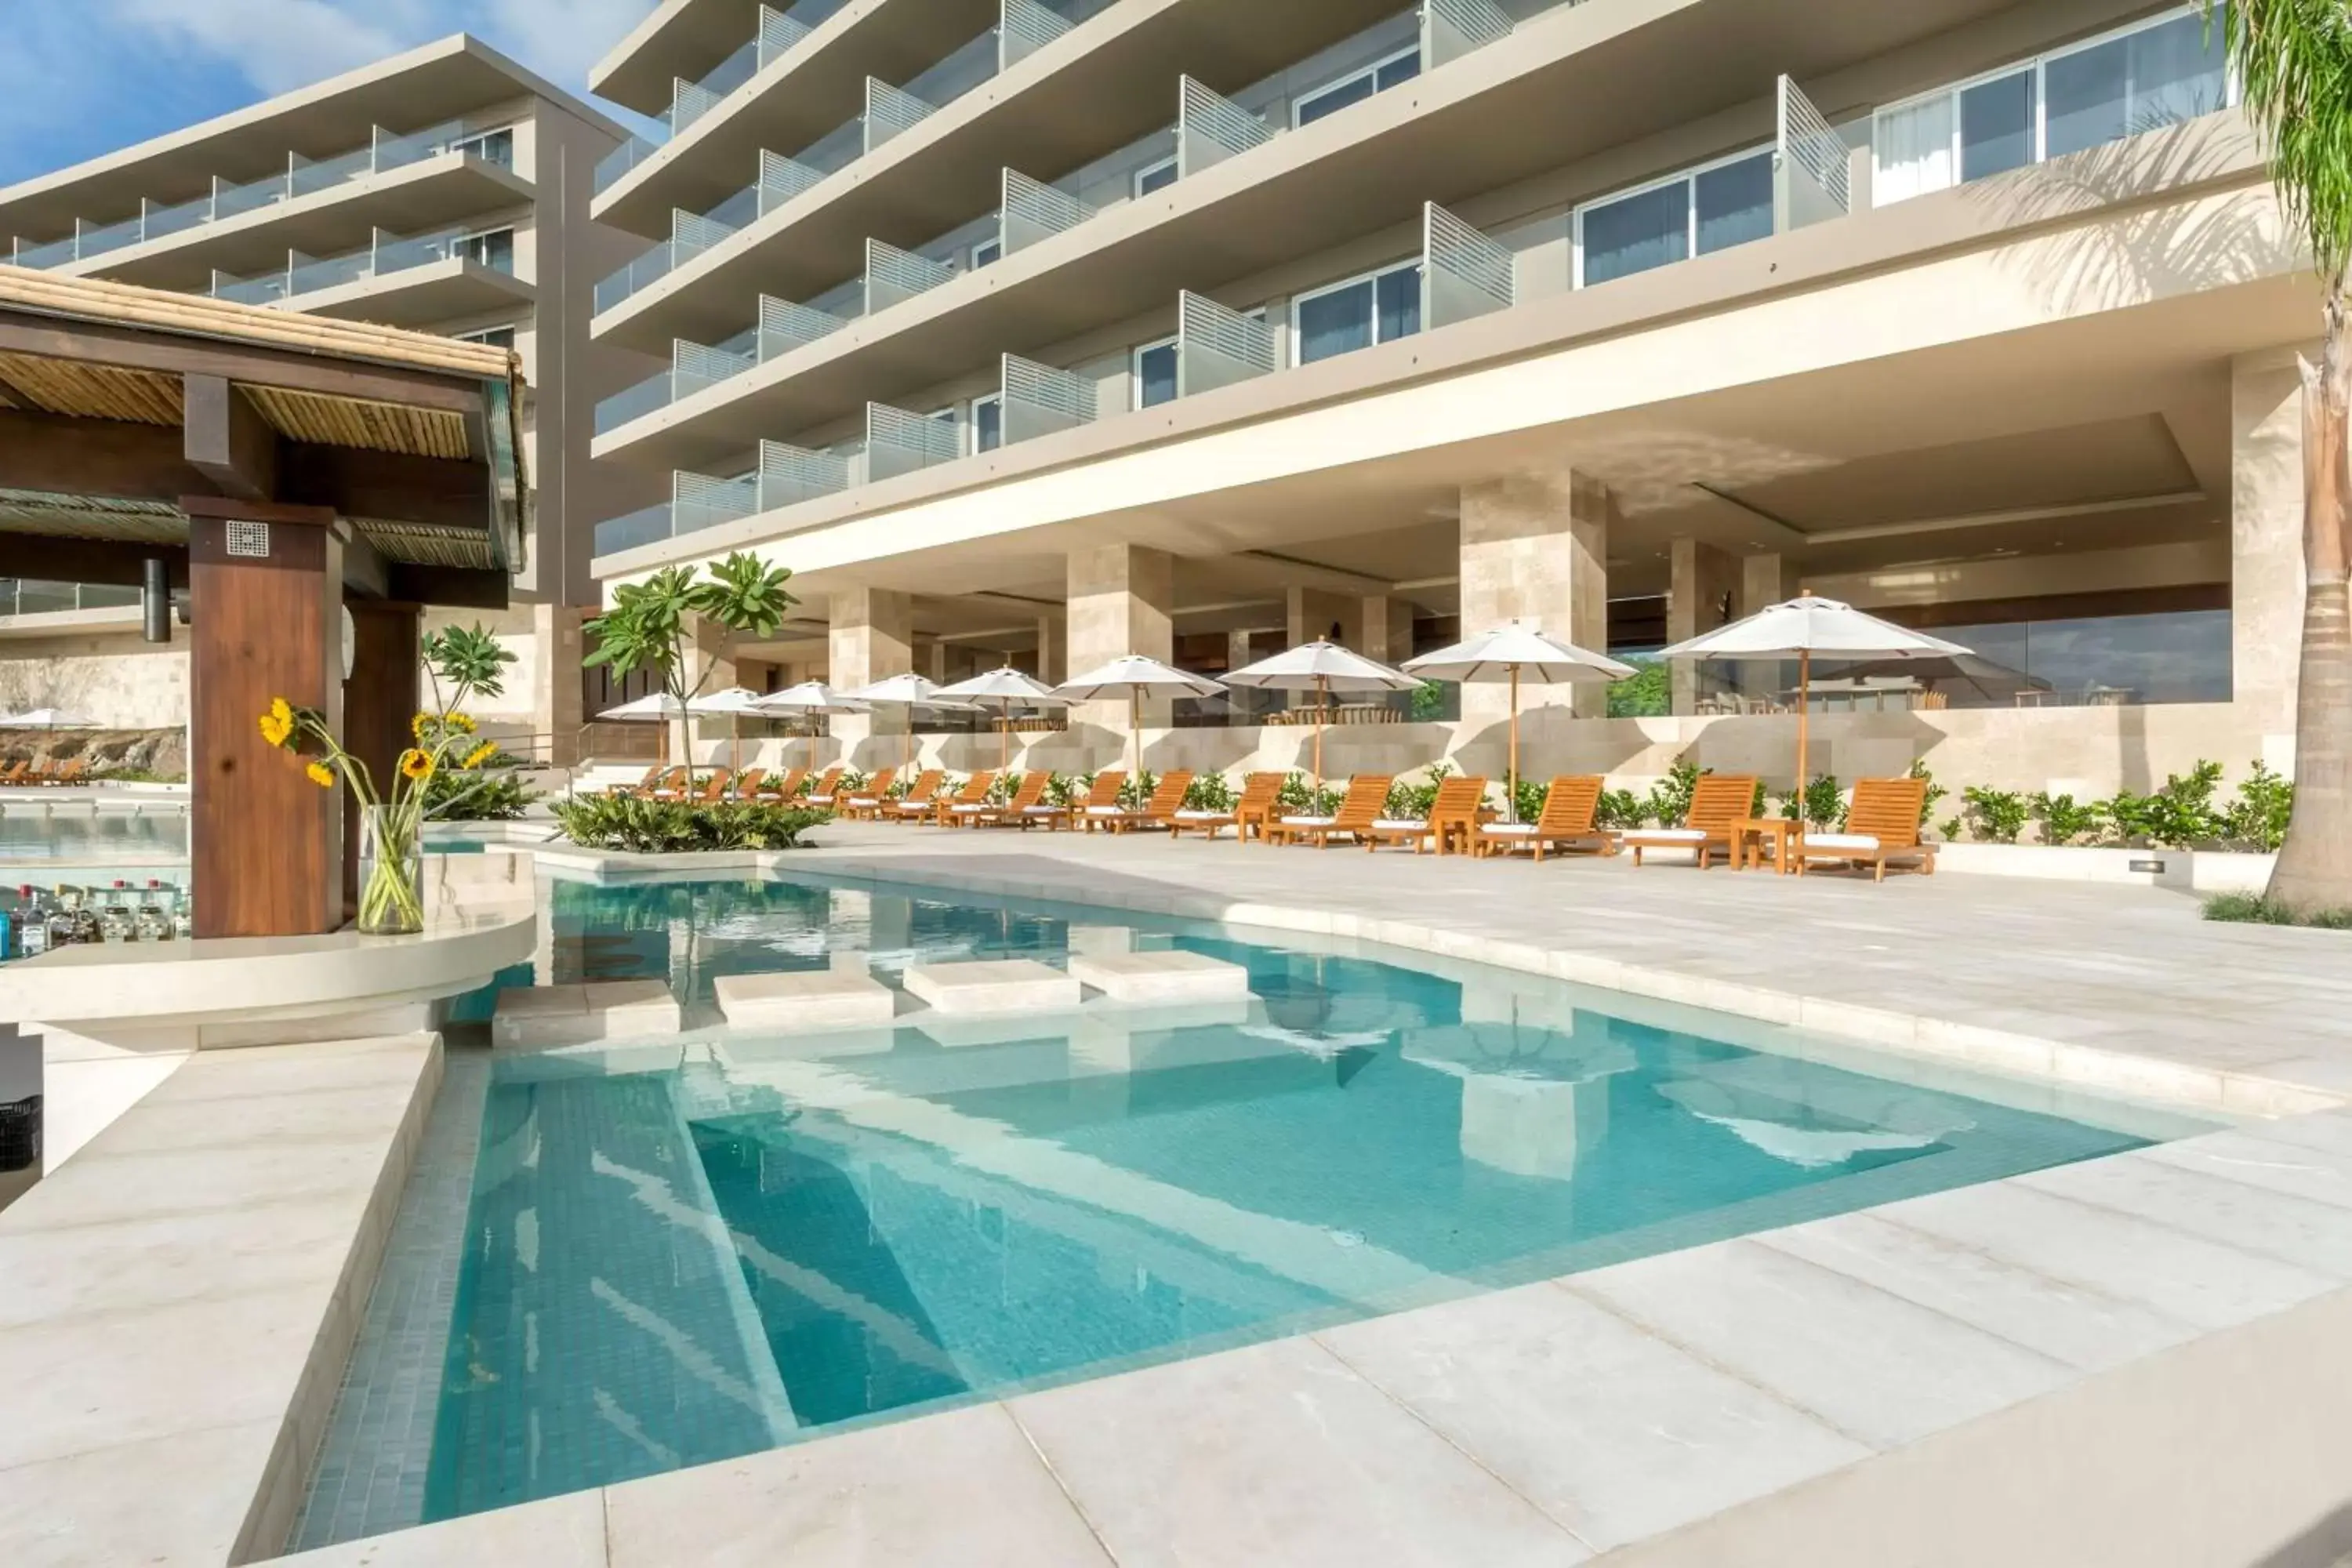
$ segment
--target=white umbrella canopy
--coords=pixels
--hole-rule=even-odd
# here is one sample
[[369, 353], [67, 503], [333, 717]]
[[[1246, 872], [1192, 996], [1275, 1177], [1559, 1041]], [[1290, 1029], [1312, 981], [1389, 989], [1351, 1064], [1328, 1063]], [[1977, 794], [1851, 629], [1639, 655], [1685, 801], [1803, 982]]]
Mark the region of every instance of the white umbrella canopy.
[[1518, 771], [1518, 689], [1523, 679], [1547, 684], [1613, 681], [1631, 678], [1638, 672], [1630, 666], [1554, 637], [1536, 628], [1513, 622], [1403, 663], [1402, 669], [1424, 679], [1458, 683], [1507, 681], [1510, 687], [1510, 721], [1507, 801], [1516, 822]]
[[1074, 702], [1090, 701], [1124, 694], [1129, 700], [1130, 775], [1140, 777], [1140, 700], [1147, 695], [1163, 695], [1204, 697], [1220, 695], [1223, 689], [1214, 680], [1181, 670], [1145, 656], [1129, 654], [1068, 679], [1053, 689], [1060, 697]]
[[[925, 707], [946, 710], [971, 711], [973, 705], [956, 699], [940, 696], [940, 687], [927, 678], [909, 672], [893, 676], [842, 694], [847, 699], [865, 704], [881, 706]], [[913, 755], [911, 715], [903, 747], [902, 766], [911, 765]]]
[[1841, 602], [1813, 595], [1808, 591], [1792, 600], [1772, 605], [1741, 620], [1663, 649], [1661, 657], [1703, 659], [1751, 659], [1796, 657], [1800, 664], [1796, 778], [1800, 812], [1809, 780], [1807, 739], [1811, 662], [1816, 655], [1836, 660], [1949, 659], [1972, 654], [1970, 648], [1874, 617]]
[[[763, 716], [811, 716], [867, 712], [869, 705], [832, 690], [821, 681], [810, 680], [755, 699], [752, 710]], [[813, 733], [808, 737], [810, 766], [814, 766], [816, 738]]]
[[1010, 665], [939, 689], [939, 697], [954, 699], [996, 712], [1002, 737], [1000, 767], [1009, 767], [1011, 711], [1017, 707], [1067, 706], [1069, 700]]
[[685, 705], [688, 714], [700, 717], [723, 716], [730, 720], [730, 768], [740, 769], [740, 719], [746, 714], [760, 715], [757, 704], [760, 695], [741, 687], [730, 687], [689, 698]]
[[688, 710], [679, 700], [665, 692], [655, 692], [601, 711], [596, 716], [600, 719], [630, 721], [641, 721], [676, 720], [686, 716]]
[[1319, 792], [1323, 782], [1322, 746], [1325, 710], [1330, 692], [1353, 693], [1412, 689], [1423, 683], [1419, 678], [1319, 638], [1227, 673], [1223, 678], [1227, 685], [1251, 689], [1316, 692], [1317, 697], [1314, 756], [1315, 785]]

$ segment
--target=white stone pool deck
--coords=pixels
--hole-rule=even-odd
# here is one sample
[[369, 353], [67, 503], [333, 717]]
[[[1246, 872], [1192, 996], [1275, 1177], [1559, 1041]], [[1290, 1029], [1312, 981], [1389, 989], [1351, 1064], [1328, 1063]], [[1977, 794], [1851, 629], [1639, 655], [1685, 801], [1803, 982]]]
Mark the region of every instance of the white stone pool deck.
[[[2352, 945], [2338, 934], [2203, 926], [2188, 900], [2153, 892], [1944, 877], [1868, 884], [1580, 862], [1532, 865], [1213, 845], [838, 827], [777, 866], [1321, 930], [1526, 969], [2190, 1103], [2296, 1112], [2283, 1119], [1206, 1357], [998, 1401], [303, 1555], [301, 1564], [1061, 1565], [1704, 1564], [2252, 1563], [2352, 1498], [2352, 1112], [2329, 1110], [2352, 1085]], [[0, 1438], [0, 1563], [223, 1562], [267, 1554], [277, 1504], [207, 1436], [253, 1423], [243, 1381], [201, 1374], [220, 1349], [194, 1336], [131, 1338], [152, 1272], [186, 1272], [169, 1310], [201, 1313], [258, 1286], [205, 1253], [150, 1268], [127, 1229], [116, 1253], [44, 1264], [33, 1299], [78, 1335], [76, 1352], [135, 1376], [9, 1406], [15, 1432]], [[60, 1349], [0, 1310], [0, 1387], [37, 1389]], [[128, 1165], [178, 1137], [153, 1096], [88, 1151]], [[50, 1226], [21, 1228], [0, 1215], [0, 1281], [20, 1279]], [[182, 1171], [174, 1185], [268, 1201], [279, 1176], [215, 1188]], [[234, 1173], [252, 1155], [211, 1131], [203, 1159]], [[156, 1198], [148, 1246], [169, 1258], [173, 1199]], [[89, 1222], [127, 1227], [152, 1219], [133, 1205]]]

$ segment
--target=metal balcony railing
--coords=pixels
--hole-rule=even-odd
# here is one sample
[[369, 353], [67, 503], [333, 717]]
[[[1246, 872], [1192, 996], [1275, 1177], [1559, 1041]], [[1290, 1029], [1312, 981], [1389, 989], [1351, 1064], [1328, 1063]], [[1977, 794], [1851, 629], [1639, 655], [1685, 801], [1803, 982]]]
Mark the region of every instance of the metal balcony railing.
[[1092, 422], [1097, 416], [1097, 386], [1092, 379], [1008, 353], [1002, 357], [1002, 437], [1008, 445]]
[[422, 236], [397, 237], [380, 230], [369, 248], [320, 259], [291, 251], [284, 269], [241, 278], [215, 270], [208, 292], [215, 298], [243, 303], [262, 304], [454, 259], [467, 260], [512, 276], [514, 270], [511, 230], [450, 229]]
[[1425, 331], [1509, 308], [1515, 301], [1515, 260], [1509, 249], [1436, 205], [1424, 202], [1420, 322]]
[[961, 453], [961, 432], [953, 420], [925, 416], [871, 401], [866, 405], [866, 482], [873, 483], [953, 460]]
[[216, 178], [206, 195], [165, 205], [142, 198], [141, 214], [100, 226], [78, 218], [74, 236], [37, 245], [14, 239], [8, 257], [15, 265], [40, 268], [61, 266], [336, 188], [370, 175], [386, 173], [445, 154], [457, 153], [509, 168], [513, 162], [513, 131], [505, 125], [480, 127], [455, 120], [423, 131], [396, 135], [377, 126], [369, 144], [326, 159], [311, 160], [289, 152], [286, 170], [259, 180], [236, 184]]
[[1508, 37], [1514, 28], [1510, 16], [1490, 0], [1422, 0], [1420, 10], [1421, 58], [1423, 70], [1434, 68]]
[[674, 79], [671, 106], [656, 119], [656, 131], [650, 136], [633, 136], [600, 161], [593, 175], [593, 190], [599, 195], [663, 150], [669, 142], [752, 84], [770, 67], [799, 47], [820, 25], [841, 8], [847, 0], [803, 0], [784, 10], [761, 4], [751, 37], [699, 79]]
[[1189, 396], [1276, 371], [1280, 363], [1274, 330], [1265, 322], [1187, 290], [1180, 293], [1177, 342], [1177, 395]]
[[1778, 79], [1777, 137], [1774, 161], [1776, 230], [1780, 233], [1851, 213], [1849, 152], [1842, 137], [1788, 75]]
[[895, 304], [947, 283], [956, 276], [955, 270], [942, 262], [869, 238], [866, 241], [865, 314], [873, 315]]
[[1179, 178], [1188, 178], [1272, 139], [1274, 133], [1262, 119], [1186, 75], [1180, 79], [1177, 138]]
[[1000, 239], [1004, 255], [1012, 254], [1053, 235], [1073, 228], [1094, 216], [1097, 209], [1059, 188], [1038, 182], [1008, 167], [1002, 171], [1001, 227]]

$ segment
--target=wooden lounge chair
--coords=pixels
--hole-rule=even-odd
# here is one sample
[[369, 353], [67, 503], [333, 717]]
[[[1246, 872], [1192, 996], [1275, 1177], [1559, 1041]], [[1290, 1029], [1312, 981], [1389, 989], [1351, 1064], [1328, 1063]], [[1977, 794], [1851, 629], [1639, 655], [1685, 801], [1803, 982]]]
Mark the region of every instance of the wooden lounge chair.
[[16, 785], [26, 782], [29, 772], [29, 763], [22, 760], [0, 768], [0, 786]]
[[1281, 773], [1255, 773], [1245, 775], [1243, 790], [1231, 807], [1223, 809], [1179, 810], [1171, 820], [1171, 834], [1178, 836], [1187, 832], [1198, 832], [1211, 840], [1228, 826], [1235, 829], [1238, 837], [1246, 837], [1246, 823], [1255, 820], [1262, 823], [1274, 805], [1283, 777]]
[[[648, 768], [641, 779], [635, 784], [620, 784], [608, 786], [604, 793], [614, 795], [650, 795], [660, 784], [667, 771], [661, 763], [656, 763]], [[0, 777], [0, 783], [13, 782]]]
[[1089, 813], [1115, 811], [1128, 775], [1124, 770], [1108, 769], [1094, 773], [1084, 797], [1060, 805], [1042, 805], [1033, 808], [1024, 820], [1024, 826], [1043, 823], [1052, 831], [1078, 830]]
[[1706, 869], [1717, 848], [1730, 855], [1735, 824], [1750, 816], [1757, 780], [1754, 775], [1708, 773], [1697, 778], [1684, 826], [1675, 828], [1643, 828], [1624, 833], [1622, 842], [1633, 849], [1634, 866], [1641, 866], [1644, 849], [1680, 849], [1696, 851], [1698, 868]]
[[765, 798], [786, 801], [796, 798], [801, 784], [807, 775], [806, 767], [792, 767], [780, 776], [771, 775], [762, 785], [761, 794]]
[[1368, 851], [1384, 844], [1411, 843], [1416, 855], [1421, 853], [1425, 844], [1433, 844], [1442, 854], [1456, 837], [1468, 843], [1468, 834], [1475, 828], [1488, 782], [1484, 776], [1458, 775], [1441, 780], [1427, 819], [1383, 818], [1376, 820], [1364, 842]]
[[1874, 869], [1874, 880], [1883, 881], [1889, 864], [1903, 864], [1932, 876], [1937, 847], [1920, 837], [1920, 818], [1924, 809], [1927, 781], [1916, 777], [1860, 779], [1855, 785], [1844, 829], [1834, 834], [1804, 832], [1792, 846], [1800, 876], [1814, 859], [1842, 863], [1857, 869], [1867, 864]]
[[877, 819], [883, 805], [891, 799], [889, 792], [899, 770], [895, 765], [885, 767], [875, 773], [864, 786], [847, 794], [836, 802], [836, 815], [853, 819]]
[[1360, 774], [1352, 777], [1337, 812], [1330, 816], [1284, 816], [1276, 820], [1268, 830], [1270, 842], [1310, 842], [1318, 847], [1328, 847], [1335, 837], [1345, 837], [1355, 842], [1369, 842], [1374, 823], [1379, 820], [1394, 776]]
[[1033, 770], [1021, 776], [1009, 800], [1002, 804], [983, 803], [976, 808], [957, 807], [951, 818], [956, 825], [970, 826], [1026, 826], [1027, 813], [1042, 805], [1044, 794], [1051, 780], [1050, 772], [1044, 770]]
[[45, 782], [57, 786], [69, 785], [82, 782], [89, 771], [88, 759], [82, 756], [77, 756], [70, 759]]
[[1237, 800], [1233, 813], [1237, 842], [1246, 842], [1254, 830], [1262, 842], [1266, 839], [1270, 827], [1282, 813], [1279, 797], [1287, 775], [1280, 773], [1260, 773], [1247, 775], [1241, 797]]
[[809, 789], [806, 798], [813, 806], [829, 810], [836, 804], [839, 782], [845, 771], [843, 767], [836, 765], [826, 770]]
[[1143, 828], [1170, 828], [1195, 776], [1191, 771], [1178, 770], [1160, 775], [1143, 807], [1119, 811], [1116, 816], [1090, 816], [1086, 819], [1089, 830], [1098, 828], [1115, 835]]
[[1606, 781], [1600, 775], [1557, 776], [1549, 784], [1543, 807], [1535, 823], [1488, 823], [1478, 827], [1474, 839], [1475, 854], [1488, 856], [1527, 847], [1539, 863], [1549, 848], [1612, 856], [1617, 850], [1617, 834], [1595, 827], [1595, 816]]
[[998, 776], [994, 770], [979, 772], [971, 777], [961, 790], [951, 795], [942, 795], [929, 804], [929, 810], [924, 814], [936, 826], [950, 826], [957, 807], [984, 805]]
[[717, 767], [698, 789], [689, 789], [685, 797], [693, 804], [703, 805], [716, 804], [726, 797], [732, 775], [730, 769]]
[[899, 798], [884, 801], [875, 813], [877, 821], [918, 822], [929, 815], [944, 784], [944, 773], [938, 769], [925, 769]]
[[766, 776], [766, 770], [753, 766], [738, 773], [728, 794], [729, 798], [745, 802], [754, 801], [758, 798], [761, 783]]
[[665, 768], [650, 788], [642, 788], [637, 792], [642, 797], [661, 800], [682, 799], [691, 785], [691, 770], [682, 766]]

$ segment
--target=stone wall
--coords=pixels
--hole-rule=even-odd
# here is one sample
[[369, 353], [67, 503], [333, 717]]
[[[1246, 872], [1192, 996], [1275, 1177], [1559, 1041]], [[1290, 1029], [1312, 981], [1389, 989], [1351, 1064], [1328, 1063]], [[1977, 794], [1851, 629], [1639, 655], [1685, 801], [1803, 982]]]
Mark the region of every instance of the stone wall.
[[52, 706], [121, 730], [184, 729], [188, 720], [189, 656], [184, 642], [152, 646], [134, 635], [0, 640], [0, 713]]
[[0, 727], [0, 764], [45, 761], [60, 764], [78, 758], [84, 760], [86, 772], [94, 775], [133, 769], [169, 779], [184, 779], [188, 773], [185, 728], [125, 729], [72, 731]]

